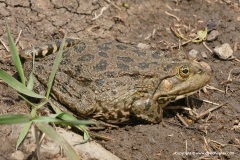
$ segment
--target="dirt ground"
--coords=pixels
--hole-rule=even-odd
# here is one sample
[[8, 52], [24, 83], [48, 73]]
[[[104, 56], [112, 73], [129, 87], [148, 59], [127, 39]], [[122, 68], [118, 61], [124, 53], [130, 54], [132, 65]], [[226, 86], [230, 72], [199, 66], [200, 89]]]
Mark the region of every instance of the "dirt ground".
[[[212, 42], [206, 42], [207, 46], [211, 49], [224, 43], [229, 43], [234, 52], [236, 58], [240, 59], [240, 2], [236, 0], [127, 0], [94, 0], [90, 1], [78, 0], [21, 0], [17, 1], [5, 0], [0, 0], [0, 35], [2, 40], [7, 43], [5, 20], [7, 21], [15, 39], [21, 34], [18, 45], [19, 48], [28, 48], [35, 44], [39, 44], [63, 37], [63, 31], [67, 32], [69, 36], [78, 37], [86, 41], [117, 41], [133, 45], [148, 44], [151, 48], [165, 50], [178, 50], [173, 46], [178, 46], [179, 40], [171, 31], [170, 27], [179, 28], [186, 37], [194, 37], [196, 32], [204, 27], [211, 19], [216, 25], [216, 29], [220, 34], [218, 38]], [[192, 120], [188, 110], [164, 110], [164, 125], [160, 124], [153, 125], [149, 124], [127, 125], [121, 126], [117, 129], [105, 129], [96, 133], [113, 138], [109, 141], [97, 140], [102, 145], [121, 159], [129, 160], [182, 159], [239, 159], [240, 153], [240, 62], [236, 60], [221, 60], [213, 53], [206, 49], [202, 43], [189, 43], [180, 49], [188, 53], [192, 48], [199, 51], [198, 57], [212, 66], [213, 74], [210, 85], [218, 89], [208, 89], [206, 93], [197, 94], [190, 99], [194, 111], [199, 114], [217, 105], [200, 101], [205, 100], [224, 105], [196, 121]], [[27, 104], [19, 98], [16, 92], [4, 83], [0, 81], [0, 113], [28, 113]], [[10, 159], [11, 154], [15, 152], [15, 147], [17, 140], [16, 126], [0, 126], [0, 160]], [[6, 57], [8, 53], [1, 44], [0, 49], [0, 67], [11, 74], [15, 73], [11, 60]], [[21, 151], [25, 160], [33, 151], [20, 147]], [[184, 100], [172, 104], [176, 107], [187, 107]], [[178, 113], [190, 127], [184, 126], [177, 116]], [[200, 53], [206, 53], [207, 57], [203, 58]], [[42, 159], [54, 159], [46, 156]]]

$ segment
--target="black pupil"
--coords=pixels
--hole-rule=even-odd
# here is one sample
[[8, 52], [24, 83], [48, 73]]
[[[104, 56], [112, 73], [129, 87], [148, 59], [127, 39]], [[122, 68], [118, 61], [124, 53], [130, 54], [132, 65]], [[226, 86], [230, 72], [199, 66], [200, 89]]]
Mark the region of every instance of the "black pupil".
[[186, 74], [188, 73], [188, 69], [187, 68], [183, 68], [182, 71], [185, 75]]

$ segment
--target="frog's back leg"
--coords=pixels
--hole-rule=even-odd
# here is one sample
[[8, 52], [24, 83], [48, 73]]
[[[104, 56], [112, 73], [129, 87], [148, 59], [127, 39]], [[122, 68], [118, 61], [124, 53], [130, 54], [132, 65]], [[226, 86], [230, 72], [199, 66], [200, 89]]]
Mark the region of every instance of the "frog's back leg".
[[[55, 53], [58, 51], [59, 51], [62, 41], [62, 39], [58, 39], [60, 40], [54, 40], [56, 41], [43, 45], [39, 46], [35, 46], [31, 48], [29, 48], [25, 49], [21, 51], [20, 52], [19, 56], [25, 59], [31, 59], [34, 53], [36, 57], [45, 57], [47, 55]], [[75, 45], [81, 42], [79, 39], [66, 38], [64, 49]]]

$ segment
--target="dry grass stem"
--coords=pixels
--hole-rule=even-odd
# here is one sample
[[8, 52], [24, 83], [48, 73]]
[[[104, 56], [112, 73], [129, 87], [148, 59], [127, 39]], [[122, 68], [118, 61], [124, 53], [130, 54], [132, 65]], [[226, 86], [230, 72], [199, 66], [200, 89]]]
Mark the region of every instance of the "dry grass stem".
[[179, 20], [181, 19], [176, 16], [170, 13], [169, 13], [166, 11], [165, 13], [170, 16], [175, 18], [176, 19], [178, 20], [176, 21], [181, 21]]
[[106, 1], [119, 10], [121, 10], [119, 7], [109, 0], [104, 0]]
[[225, 93], [225, 91], [217, 88], [213, 86], [208, 85], [204, 86], [208, 89], [215, 90], [220, 92]]
[[209, 109], [206, 111], [200, 114], [195, 118], [198, 119], [199, 119], [209, 114], [211, 114], [209, 113], [220, 108], [226, 104], [226, 103], [221, 104], [223, 105], [219, 105]]
[[20, 31], [17, 38], [15, 42], [15, 44], [16, 46], [19, 41], [20, 37], [22, 33], [22, 30], [20, 30]]
[[0, 41], [4, 47], [7, 51], [9, 53], [10, 52], [8, 48], [2, 39], [0, 39]]
[[97, 15], [95, 12], [95, 17], [91, 20], [95, 20], [99, 18], [103, 13], [105, 11], [109, 8], [109, 5], [107, 6], [102, 7], [102, 8], [99, 14]]
[[181, 115], [175, 111], [173, 111], [177, 114], [176, 115], [180, 121], [181, 121], [184, 126], [188, 127], [189, 126], [185, 121]]
[[213, 53], [213, 51], [209, 48], [205, 42], [203, 42], [204, 47], [211, 53]]
[[217, 103], [207, 100], [202, 100], [203, 102], [208, 103], [219, 106], [221, 105], [218, 103]]

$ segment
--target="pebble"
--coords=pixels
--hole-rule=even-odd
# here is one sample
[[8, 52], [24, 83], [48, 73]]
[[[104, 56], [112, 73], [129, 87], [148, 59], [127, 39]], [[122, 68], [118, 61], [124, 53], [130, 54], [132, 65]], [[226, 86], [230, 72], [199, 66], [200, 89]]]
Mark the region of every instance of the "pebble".
[[149, 49], [150, 47], [150, 45], [142, 43], [138, 43], [137, 47], [141, 49]]
[[203, 58], [207, 58], [207, 52], [206, 51], [202, 51], [201, 54]]
[[193, 49], [189, 51], [189, 55], [193, 58], [196, 58], [199, 52], [199, 51]]
[[232, 58], [233, 54], [233, 50], [229, 44], [228, 43], [224, 43], [226, 44], [222, 44], [221, 46], [218, 46], [213, 49], [214, 53], [216, 53], [216, 54], [219, 58], [223, 60], [228, 60], [226, 59]]
[[210, 42], [211, 42], [217, 39], [219, 35], [219, 32], [216, 30], [214, 30], [210, 32], [207, 36], [207, 41]]
[[202, 51], [201, 54], [201, 55], [203, 58], [207, 58], [207, 54], [206, 51]]
[[10, 157], [10, 159], [15, 160], [23, 160], [24, 158], [24, 153], [20, 151], [15, 151], [17, 152], [12, 153]]

